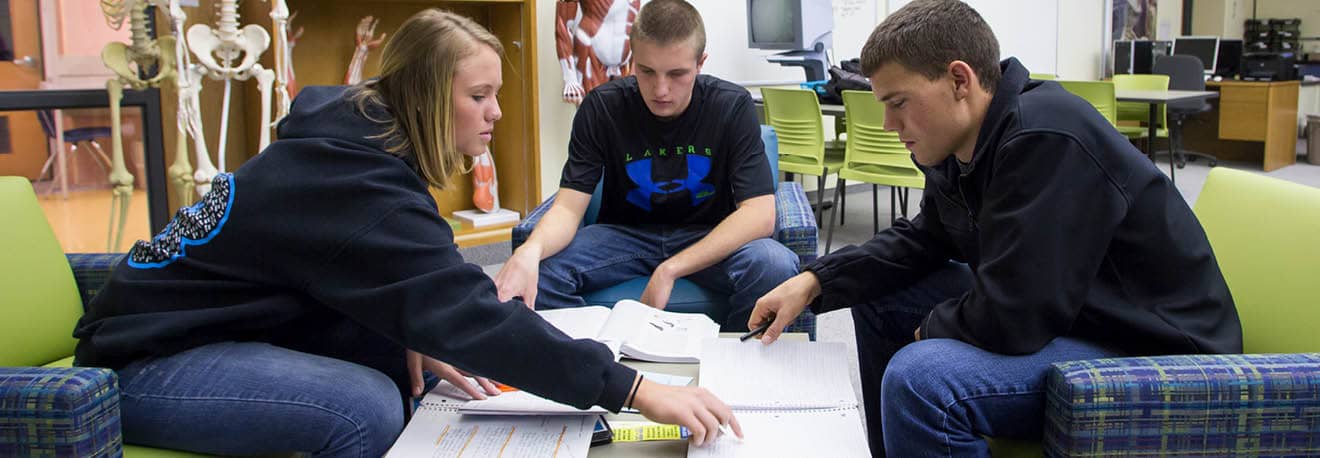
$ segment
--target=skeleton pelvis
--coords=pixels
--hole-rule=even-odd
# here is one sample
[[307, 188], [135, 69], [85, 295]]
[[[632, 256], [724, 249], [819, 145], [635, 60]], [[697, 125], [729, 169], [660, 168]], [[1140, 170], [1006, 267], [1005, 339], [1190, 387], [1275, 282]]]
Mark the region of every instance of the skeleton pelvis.
[[[270, 37], [266, 30], [255, 24], [250, 24], [241, 28], [235, 40], [227, 40], [221, 37], [219, 32], [204, 24], [195, 24], [187, 30], [187, 44], [200, 63], [213, 72], [229, 77], [247, 77], [246, 73], [257, 62], [259, 57], [269, 47]], [[236, 65], [230, 61], [242, 53], [242, 60]], [[217, 60], [217, 55], [223, 60], [223, 65]]]
[[[175, 71], [175, 39], [171, 36], [166, 36], [158, 39], [152, 47], [156, 52], [158, 58], [151, 61], [136, 61], [131, 60], [132, 51], [129, 45], [119, 42], [110, 42], [103, 48], [101, 56], [104, 65], [126, 82], [135, 87], [156, 87], [160, 81], [171, 78]], [[134, 63], [140, 68], [156, 64], [157, 73], [146, 80], [142, 80], [134, 69], [129, 66]]]

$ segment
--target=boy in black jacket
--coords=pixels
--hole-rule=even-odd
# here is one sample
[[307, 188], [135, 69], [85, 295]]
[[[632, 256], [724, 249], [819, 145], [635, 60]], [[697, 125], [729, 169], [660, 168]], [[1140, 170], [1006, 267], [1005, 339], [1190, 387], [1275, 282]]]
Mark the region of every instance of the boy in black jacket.
[[862, 51], [862, 65], [886, 111], [886, 129], [896, 130], [927, 177], [921, 213], [910, 221], [901, 220], [869, 242], [825, 256], [759, 300], [748, 327], [774, 320], [762, 341], [771, 342], [808, 303], [816, 314], [851, 306], [855, 322], [871, 449], [875, 454], [960, 456], [989, 454], [982, 436], [1036, 438], [1042, 433], [1044, 375], [1052, 362], [1131, 355], [1241, 352], [1241, 329], [1233, 303], [1202, 228], [1172, 184], [1090, 105], [1053, 82], [1028, 80], [1028, 70], [1012, 57], [998, 63], [998, 42], [975, 10], [956, 0], [917, 0], [889, 16], [871, 35]]

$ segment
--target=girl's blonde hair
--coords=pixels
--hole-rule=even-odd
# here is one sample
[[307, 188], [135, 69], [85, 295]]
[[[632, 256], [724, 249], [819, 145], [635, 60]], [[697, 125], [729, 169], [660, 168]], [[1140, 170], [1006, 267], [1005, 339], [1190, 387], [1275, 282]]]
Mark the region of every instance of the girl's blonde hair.
[[[384, 138], [387, 152], [400, 156], [413, 156], [423, 181], [439, 189], [447, 189], [451, 175], [463, 167], [464, 155], [455, 148], [452, 95], [454, 71], [462, 59], [477, 53], [483, 44], [503, 57], [503, 47], [495, 36], [471, 19], [443, 10], [432, 8], [413, 15], [390, 37], [383, 49], [378, 77], [364, 82], [354, 88], [352, 97], [361, 112], [371, 119], [388, 125], [384, 133], [375, 138]], [[371, 116], [371, 106], [382, 107], [389, 111], [391, 119], [378, 119]]]

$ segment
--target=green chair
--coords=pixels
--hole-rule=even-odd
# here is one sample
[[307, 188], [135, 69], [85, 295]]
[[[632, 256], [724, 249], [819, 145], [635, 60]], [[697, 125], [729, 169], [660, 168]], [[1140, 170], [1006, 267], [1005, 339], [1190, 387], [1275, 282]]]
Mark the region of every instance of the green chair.
[[[1142, 125], [1150, 122], [1150, 112], [1148, 103], [1136, 102], [1117, 102], [1117, 120], [1120, 124], [1116, 126], [1118, 130], [1130, 139], [1145, 139], [1147, 152], [1154, 150], [1147, 127]], [[1169, 80], [1168, 75], [1142, 74], [1119, 74], [1113, 76], [1114, 90], [1144, 90], [1163, 91], [1168, 90]], [[1166, 107], [1161, 103], [1158, 109], [1157, 138], [1168, 138]], [[1121, 124], [1124, 122], [1135, 122], [1138, 124]]]
[[843, 167], [843, 152], [826, 144], [821, 111], [817, 95], [812, 90], [787, 88], [761, 88], [765, 109], [766, 123], [775, 129], [779, 143], [778, 168], [785, 173], [817, 176], [817, 202], [815, 208], [816, 221], [822, 221], [821, 216], [826, 177], [835, 174]]
[[1066, 90], [1084, 99], [1093, 105], [1112, 125], [1116, 125], [1117, 115], [1117, 105], [1115, 95], [1115, 83], [1108, 81], [1074, 81], [1062, 80], [1058, 83]]
[[201, 455], [123, 445], [120, 429], [117, 379], [112, 371], [103, 368], [71, 368], [76, 341], [72, 335], [75, 324], [83, 313], [83, 299], [70, 262], [82, 259], [119, 259], [119, 255], [65, 255], [47, 222], [28, 180], [21, 177], [0, 177], [0, 214], [5, 215], [0, 228], [0, 331], [0, 456], [23, 456], [40, 455], [115, 456], [121, 449], [127, 457], [184, 457]]
[[1036, 80], [1056, 80], [1058, 75], [1048, 73], [1029, 73], [1029, 78]]
[[[910, 153], [894, 131], [884, 130], [885, 108], [870, 91], [847, 90], [842, 92], [848, 131], [843, 165], [839, 172], [839, 184], [835, 187], [834, 200], [838, 202], [847, 181], [857, 181], [873, 184], [873, 229], [878, 233], [878, 185], [889, 185], [891, 192], [891, 224], [896, 217], [895, 212], [901, 208], [902, 216], [907, 216], [908, 188], [924, 189], [925, 176], [914, 163]], [[827, 233], [825, 253], [830, 251], [834, 226], [831, 219]], [[837, 208], [831, 211], [831, 216], [842, 213]]]

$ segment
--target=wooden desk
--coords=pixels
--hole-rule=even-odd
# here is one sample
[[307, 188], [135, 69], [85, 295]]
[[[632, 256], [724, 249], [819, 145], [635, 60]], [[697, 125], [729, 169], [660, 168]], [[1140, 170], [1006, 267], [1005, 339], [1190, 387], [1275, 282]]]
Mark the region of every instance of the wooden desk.
[[1184, 123], [1184, 142], [1187, 149], [1212, 154], [1222, 160], [1262, 161], [1264, 171], [1270, 171], [1296, 163], [1296, 127], [1300, 81], [1260, 82], [1230, 81], [1207, 82], [1207, 90], [1217, 90], [1220, 94], [1218, 102], [1211, 100], [1212, 110], [1193, 117]]

